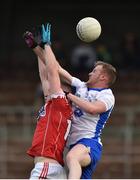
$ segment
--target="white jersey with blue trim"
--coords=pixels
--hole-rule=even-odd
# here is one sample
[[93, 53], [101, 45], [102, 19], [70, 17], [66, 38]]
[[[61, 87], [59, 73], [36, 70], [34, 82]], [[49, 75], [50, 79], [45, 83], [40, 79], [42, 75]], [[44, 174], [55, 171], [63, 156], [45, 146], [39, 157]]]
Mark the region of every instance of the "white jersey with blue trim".
[[70, 132], [68, 140], [67, 145], [71, 145], [76, 143], [79, 140], [83, 138], [95, 138], [101, 145], [101, 134], [105, 124], [108, 119], [113, 108], [115, 103], [115, 99], [111, 89], [109, 88], [98, 89], [96, 88], [88, 88], [85, 82], [83, 82], [80, 80], [74, 77], [72, 79], [72, 86], [74, 86], [76, 87], [76, 91], [75, 95], [84, 99], [90, 102], [101, 101], [104, 103], [105, 103], [106, 108], [106, 112], [99, 114], [95, 114], [95, 115], [87, 113], [81, 109], [73, 103], [72, 105], [73, 111], [73, 118]]

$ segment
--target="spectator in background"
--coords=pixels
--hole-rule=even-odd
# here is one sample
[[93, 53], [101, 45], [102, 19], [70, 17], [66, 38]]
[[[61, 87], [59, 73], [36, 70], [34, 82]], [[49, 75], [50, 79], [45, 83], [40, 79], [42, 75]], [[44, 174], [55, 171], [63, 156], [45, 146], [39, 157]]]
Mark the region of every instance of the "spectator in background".
[[88, 44], [82, 44], [82, 43], [78, 45], [72, 50], [71, 61], [71, 63], [73, 70], [79, 74], [83, 73], [82, 74], [83, 77], [85, 72], [86, 74], [90, 71], [94, 65], [96, 60], [96, 52], [92, 46]]
[[140, 68], [140, 47], [139, 40], [135, 33], [130, 32], [126, 32], [128, 33], [125, 33], [123, 38], [122, 39], [120, 46], [120, 50], [121, 62], [120, 68], [123, 70], [132, 71], [139, 70]]
[[113, 61], [111, 53], [108, 49], [106, 45], [101, 43], [99, 44], [98, 44], [96, 48], [97, 58], [98, 60], [102, 59], [102, 61], [112, 64], [113, 64]]

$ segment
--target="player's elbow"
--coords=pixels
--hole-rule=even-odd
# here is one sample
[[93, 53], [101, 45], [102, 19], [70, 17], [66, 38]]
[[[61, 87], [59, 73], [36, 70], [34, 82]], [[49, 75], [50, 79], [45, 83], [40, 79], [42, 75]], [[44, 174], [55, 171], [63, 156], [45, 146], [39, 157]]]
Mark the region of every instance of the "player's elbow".
[[102, 113], [106, 111], [107, 110], [94, 106], [95, 107], [92, 106], [88, 108], [88, 113], [93, 115]]
[[95, 108], [91, 107], [89, 107], [87, 111], [87, 113], [94, 115], [98, 113], [97, 112]]
[[89, 105], [88, 109], [89, 113], [93, 115], [102, 113], [106, 112], [107, 109], [106, 108], [105, 104], [101, 102], [95, 102], [97, 103], [91, 104]]

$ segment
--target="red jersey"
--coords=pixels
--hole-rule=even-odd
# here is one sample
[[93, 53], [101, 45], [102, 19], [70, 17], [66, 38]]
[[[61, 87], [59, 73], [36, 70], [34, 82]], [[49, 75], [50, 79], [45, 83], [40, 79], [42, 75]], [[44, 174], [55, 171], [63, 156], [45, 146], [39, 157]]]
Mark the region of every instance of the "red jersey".
[[70, 127], [69, 126], [69, 122], [72, 114], [72, 110], [66, 98], [67, 97], [56, 97], [58, 98], [53, 98], [46, 103], [43, 107], [43, 111], [39, 113], [39, 117], [32, 142], [32, 146], [31, 147], [26, 153], [33, 157], [38, 156], [48, 157], [52, 158], [56, 160], [61, 164], [63, 165], [63, 153], [66, 142], [66, 138], [67, 132]]

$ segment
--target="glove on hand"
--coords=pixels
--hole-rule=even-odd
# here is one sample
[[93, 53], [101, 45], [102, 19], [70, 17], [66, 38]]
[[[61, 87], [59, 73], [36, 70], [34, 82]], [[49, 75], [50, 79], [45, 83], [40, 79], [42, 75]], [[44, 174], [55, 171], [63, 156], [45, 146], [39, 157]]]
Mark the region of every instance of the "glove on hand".
[[29, 48], [34, 48], [38, 45], [37, 44], [32, 33], [33, 32], [26, 31], [23, 35], [23, 37], [26, 43]]
[[51, 45], [51, 39], [50, 41], [51, 31], [51, 24], [49, 23], [45, 24], [46, 25], [42, 24], [42, 41], [44, 44], [48, 44]]

